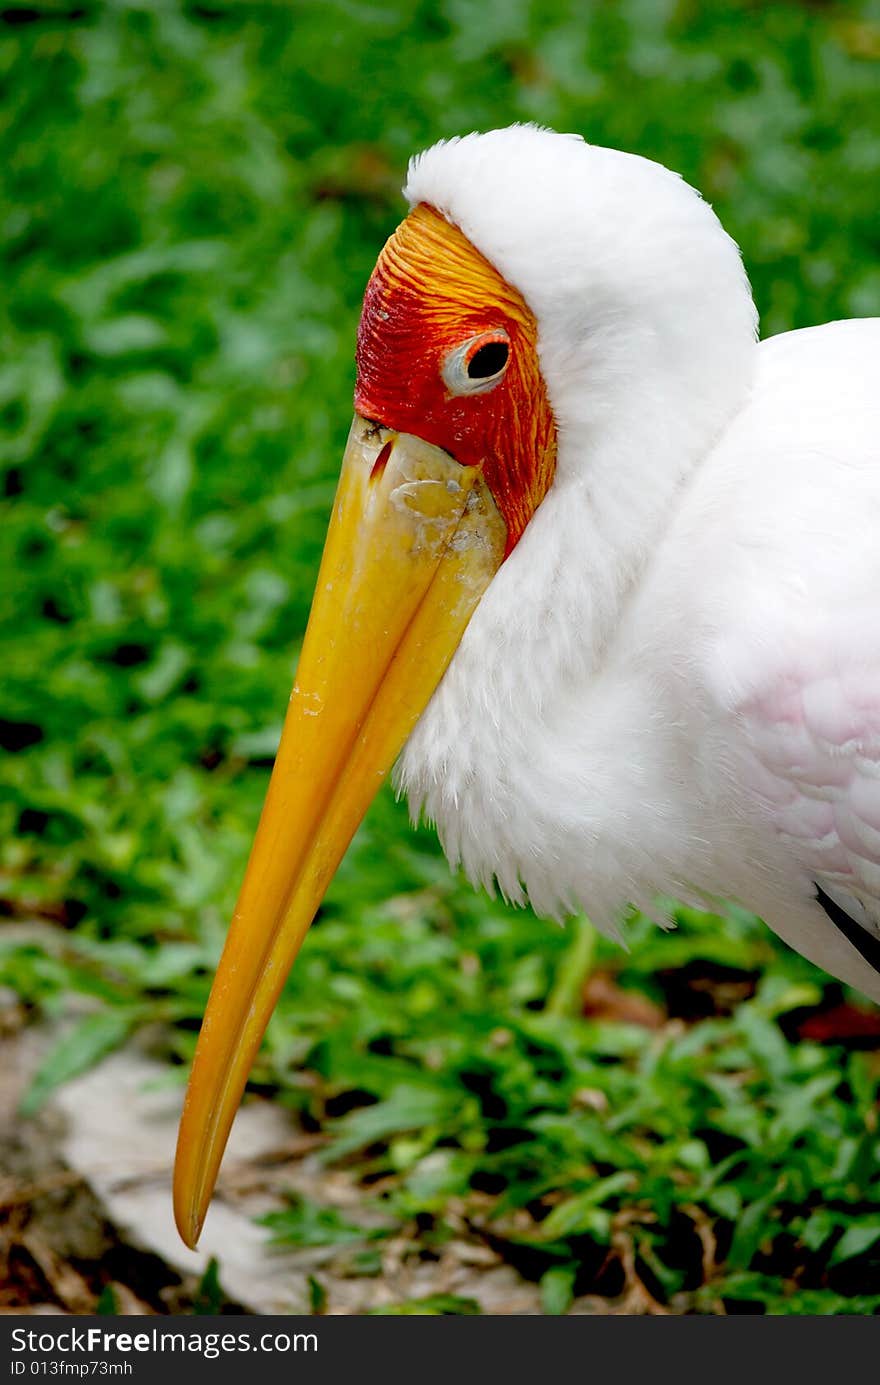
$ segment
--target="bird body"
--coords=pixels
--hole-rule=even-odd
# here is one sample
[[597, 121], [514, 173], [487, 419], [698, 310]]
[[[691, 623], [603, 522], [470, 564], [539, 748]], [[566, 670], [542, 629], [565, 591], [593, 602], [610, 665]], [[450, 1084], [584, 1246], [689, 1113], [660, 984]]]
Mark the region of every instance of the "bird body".
[[[865, 320], [786, 334], [756, 347], [756, 374], [741, 408], [658, 517], [657, 537], [625, 587], [610, 635], [580, 645], [554, 594], [558, 571], [550, 565], [546, 607], [541, 625], [512, 631], [513, 610], [501, 612], [493, 634], [487, 592], [463, 638], [458, 654], [405, 750], [397, 775], [414, 804], [436, 820], [449, 858], [486, 886], [496, 877], [506, 896], [556, 917], [584, 908], [604, 931], [615, 932], [628, 902], [663, 920], [658, 896], [706, 905], [732, 899], [761, 914], [787, 942], [833, 973], [880, 1000], [878, 974], [815, 902], [817, 882], [870, 930], [880, 911], [880, 628], [875, 614], [880, 583], [880, 465], [876, 462], [879, 415], [871, 377], [880, 351], [880, 323]], [[518, 662], [530, 699], [495, 676], [486, 649]], [[570, 495], [565, 502], [574, 540], [568, 556], [577, 563], [588, 521]], [[533, 573], [540, 560], [523, 542], [496, 578], [517, 582], [516, 562]], [[544, 541], [539, 513], [531, 523], [537, 545]], [[559, 530], [548, 508], [547, 545]]]
[[201, 1035], [178, 1145], [176, 1211], [184, 1239], [196, 1240], [233, 1116], [270, 1011], [343, 850], [391, 763], [414, 812], [435, 820], [448, 857], [475, 881], [556, 918], [581, 909], [612, 934], [631, 904], [668, 923], [663, 900], [736, 901], [760, 914], [793, 947], [880, 1002], [880, 408], [877, 389], [880, 319], [838, 323], [757, 342], [757, 317], [739, 252], [701, 196], [661, 165], [531, 126], [442, 142], [411, 163], [405, 194], [413, 210], [383, 249], [367, 290], [358, 338], [355, 414], [309, 624], [269, 794]]

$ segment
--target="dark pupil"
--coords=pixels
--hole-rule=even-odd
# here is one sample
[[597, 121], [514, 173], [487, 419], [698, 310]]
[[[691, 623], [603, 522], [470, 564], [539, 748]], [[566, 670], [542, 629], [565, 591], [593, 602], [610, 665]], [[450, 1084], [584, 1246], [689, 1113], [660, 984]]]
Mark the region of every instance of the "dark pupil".
[[492, 342], [486, 344], [478, 349], [471, 358], [467, 366], [467, 376], [472, 379], [485, 379], [494, 376], [503, 368], [507, 361], [509, 352], [508, 344], [504, 342]]

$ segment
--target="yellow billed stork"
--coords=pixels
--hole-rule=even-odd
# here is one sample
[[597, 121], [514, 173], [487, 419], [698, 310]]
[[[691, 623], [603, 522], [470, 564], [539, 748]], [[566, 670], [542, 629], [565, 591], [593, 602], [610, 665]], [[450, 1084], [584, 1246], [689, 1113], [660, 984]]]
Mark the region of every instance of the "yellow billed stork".
[[613, 932], [626, 904], [657, 913], [657, 898], [741, 901], [805, 956], [880, 1001], [880, 319], [840, 322], [757, 342], [756, 312], [738, 249], [700, 195], [660, 164], [537, 128], [520, 126], [440, 143], [412, 161], [404, 193], [412, 209], [382, 250], [367, 288], [357, 341], [356, 409], [278, 756], [237, 908], [206, 1012], [182, 1118], [175, 1179], [175, 1213], [184, 1241], [196, 1243], [246, 1076], [290, 967], [347, 845], [392, 764], [413, 809], [436, 822], [447, 856], [473, 879], [553, 917], [584, 908], [599, 927]]

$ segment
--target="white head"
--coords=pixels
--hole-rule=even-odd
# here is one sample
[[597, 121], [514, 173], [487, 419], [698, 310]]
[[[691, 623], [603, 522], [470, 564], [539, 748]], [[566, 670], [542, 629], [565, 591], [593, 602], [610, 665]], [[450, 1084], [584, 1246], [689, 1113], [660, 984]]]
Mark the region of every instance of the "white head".
[[751, 378], [758, 319], [739, 251], [701, 195], [663, 166], [635, 155], [590, 145], [581, 138], [527, 125], [442, 141], [411, 161], [403, 194], [412, 207], [425, 202], [451, 221], [522, 296], [537, 319], [539, 356], [559, 434], [557, 475], [579, 474], [600, 506], [625, 478], [604, 471], [605, 449], [627, 448], [641, 436], [681, 451], [681, 464], [659, 468], [632, 446], [635, 491], [660, 496], [739, 405]]

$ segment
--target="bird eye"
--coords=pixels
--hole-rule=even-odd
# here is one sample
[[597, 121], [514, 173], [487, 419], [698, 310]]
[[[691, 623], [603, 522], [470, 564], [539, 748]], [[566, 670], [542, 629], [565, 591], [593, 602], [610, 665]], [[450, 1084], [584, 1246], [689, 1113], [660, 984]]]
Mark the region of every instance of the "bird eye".
[[506, 364], [509, 353], [509, 347], [506, 342], [494, 341], [479, 347], [467, 361], [466, 372], [469, 378], [475, 380], [485, 380], [500, 373]]
[[507, 333], [501, 330], [481, 334], [468, 340], [452, 350], [446, 358], [442, 373], [444, 381], [452, 394], [457, 395], [485, 393], [495, 387], [502, 377], [509, 361], [510, 345]]

